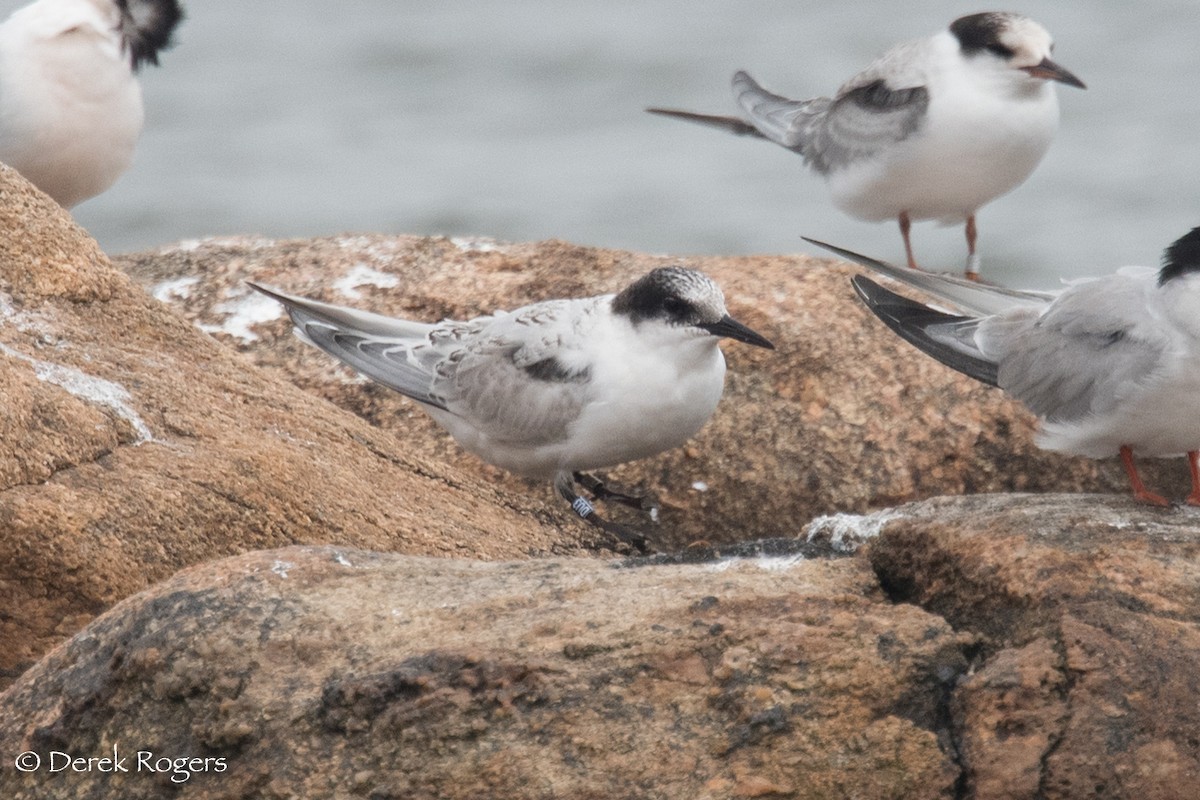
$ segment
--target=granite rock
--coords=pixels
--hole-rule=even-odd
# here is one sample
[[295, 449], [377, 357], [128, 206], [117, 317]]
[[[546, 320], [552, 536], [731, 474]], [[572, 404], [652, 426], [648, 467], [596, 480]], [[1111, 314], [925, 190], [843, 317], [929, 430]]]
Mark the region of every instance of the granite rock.
[[484, 563], [311, 546], [256, 553], [196, 566], [120, 604], [40, 662], [0, 697], [0, 793], [7, 797], [155, 798], [171, 787], [170, 775], [19, 772], [9, 766], [15, 753], [103, 756], [111, 750], [200, 759], [181, 792], [193, 798], [355, 797], [454, 798], [628, 797], [687, 798], [1169, 798], [1200, 794], [1200, 688], [1195, 667], [1200, 651], [1200, 511], [1145, 509], [1123, 499], [1082, 495], [997, 495], [928, 500], [864, 516], [840, 515], [814, 521], [803, 540], [761, 545], [769, 555], [713, 559], [695, 549], [671, 556], [622, 561], [570, 558]]
[[[916, 606], [888, 603], [865, 559], [746, 559], [699, 564], [614, 563], [582, 558], [493, 563], [306, 547], [249, 554], [192, 568], [118, 605], [0, 694], [1, 794], [9, 798], [158, 798], [173, 789], [190, 798], [370, 797], [375, 798], [724, 798], [773, 797], [952, 798], [959, 771], [941, 743], [947, 740], [946, 690], [965, 669], [971, 639]], [[110, 755], [113, 748], [128, 758], [131, 774], [17, 772], [8, 753]], [[136, 769], [139, 751], [152, 768], [162, 758], [200, 759], [174, 773]]]
[[936, 613], [960, 631], [979, 635], [978, 665], [956, 690], [952, 710], [970, 798], [1164, 798], [1200, 796], [1200, 565], [1200, 511], [1189, 506], [1156, 511], [1109, 498], [1013, 495], [1000, 497], [947, 498], [923, 502], [891, 522], [869, 549], [869, 557], [889, 597]]

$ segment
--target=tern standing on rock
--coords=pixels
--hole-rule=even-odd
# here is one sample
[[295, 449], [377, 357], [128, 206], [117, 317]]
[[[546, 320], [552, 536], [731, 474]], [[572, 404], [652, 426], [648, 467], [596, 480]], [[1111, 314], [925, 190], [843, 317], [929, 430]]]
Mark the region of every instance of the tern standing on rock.
[[910, 240], [911, 222], [930, 218], [946, 224], [964, 223], [968, 249], [967, 276], [978, 279], [979, 260], [976, 248], [978, 208], [1022, 184], [1044, 156], [1058, 128], [1059, 111], [1054, 82], [1084, 88], [1083, 82], [1051, 59], [1052, 36], [1037, 22], [1016, 13], [988, 12], [958, 18], [946, 31], [895, 46], [842, 86], [835, 96], [796, 101], [766, 91], [745, 72], [736, 73], [731, 86], [745, 119], [654, 108], [650, 112], [715, 126], [736, 134], [764, 138], [796, 152], [826, 180], [835, 205], [850, 216], [870, 221], [898, 220], [910, 268], [917, 268]]
[[638, 503], [639, 499], [613, 492], [585, 471], [648, 457], [680, 445], [694, 435], [713, 414], [723, 391], [725, 361], [717, 342], [722, 336], [760, 347], [774, 348], [768, 340], [728, 315], [721, 290], [710, 278], [695, 270], [675, 267], [654, 269], [616, 295], [546, 301], [464, 322], [421, 323], [322, 303], [250, 284], [285, 306], [300, 337], [376, 381], [414, 399], [467, 450], [494, 465], [523, 476], [551, 481], [578, 516], [643, 549], [644, 536], [598, 517], [591, 502], [576, 493], [577, 482], [596, 498]]
[[1146, 489], [1137, 472], [1133, 453], [1156, 458], [1187, 454], [1193, 482], [1187, 504], [1200, 504], [1200, 230], [1195, 228], [1165, 249], [1161, 268], [1125, 267], [1108, 276], [1074, 281], [1058, 293], [1013, 291], [893, 266], [852, 252], [823, 245], [842, 256], [929, 292], [967, 313], [958, 316], [903, 297], [860, 275], [852, 283], [866, 306], [901, 337], [944, 364], [978, 380], [999, 387], [1025, 404], [1042, 421], [1037, 443], [1044, 449], [1092, 458], [1120, 456], [1139, 502], [1168, 506], [1167, 499]]
[[170, 45], [173, 31], [183, 16], [177, 0], [39, 0], [16, 11], [0, 25], [0, 158], [64, 207], [71, 207], [108, 189], [129, 166], [144, 120], [142, 93], [135, 74], [144, 63], [157, 64], [157, 53]]

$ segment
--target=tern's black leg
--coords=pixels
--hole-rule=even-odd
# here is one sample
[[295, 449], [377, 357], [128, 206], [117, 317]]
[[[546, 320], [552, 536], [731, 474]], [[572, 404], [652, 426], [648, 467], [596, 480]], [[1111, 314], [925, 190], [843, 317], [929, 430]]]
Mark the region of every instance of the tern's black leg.
[[600, 479], [588, 473], [580, 472], [575, 472], [572, 477], [578, 483], [597, 500], [615, 502], [650, 513], [657, 507], [657, 503], [651, 498], [644, 494], [629, 494], [610, 488]]
[[571, 505], [573, 511], [583, 520], [603, 530], [623, 542], [643, 553], [649, 552], [648, 544], [645, 535], [637, 531], [604, 519], [596, 512], [592, 503], [575, 492], [573, 482], [569, 474], [564, 473], [555, 482], [556, 491]]

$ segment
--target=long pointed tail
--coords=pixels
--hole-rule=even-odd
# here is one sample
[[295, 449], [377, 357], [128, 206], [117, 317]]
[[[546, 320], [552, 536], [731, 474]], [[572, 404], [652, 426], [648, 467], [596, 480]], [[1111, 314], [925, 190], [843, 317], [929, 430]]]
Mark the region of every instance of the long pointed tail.
[[749, 136], [757, 138], [767, 138], [753, 126], [739, 118], [726, 116], [702, 114], [678, 110], [655, 108], [646, 108], [648, 113], [684, 120], [713, 127], [740, 136]]

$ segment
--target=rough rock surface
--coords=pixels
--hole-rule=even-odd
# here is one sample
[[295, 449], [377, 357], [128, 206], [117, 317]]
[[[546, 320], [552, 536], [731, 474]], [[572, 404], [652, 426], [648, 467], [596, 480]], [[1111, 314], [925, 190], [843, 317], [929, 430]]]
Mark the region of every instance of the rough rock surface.
[[[730, 366], [725, 397], [714, 418], [687, 447], [611, 471], [612, 481], [656, 493], [665, 505], [656, 540], [661, 549], [678, 548], [698, 539], [713, 542], [793, 535], [797, 526], [822, 513], [862, 511], [929, 496], [1006, 491], [1129, 491], [1116, 461], [1098, 463], [1039, 452], [1032, 442], [1032, 417], [1004, 395], [946, 369], [896, 338], [859, 305], [849, 285], [847, 267], [801, 256], [675, 258], [575, 246], [557, 241], [523, 244], [439, 238], [350, 236], [298, 241], [210, 240], [117, 259], [119, 265], [161, 298], [277, 376], [285, 377], [396, 434], [408, 454], [445, 462], [493, 484], [522, 506], [557, 514], [560, 505], [549, 492], [492, 469], [462, 451], [411, 401], [362, 379], [292, 336], [277, 304], [249, 291], [242, 281], [251, 279], [314, 298], [417, 319], [465, 318], [542, 299], [613, 292], [653, 267], [682, 262], [712, 275], [724, 289], [732, 314], [777, 343], [774, 352], [728, 342], [723, 346]], [[1187, 466], [1180, 460], [1166, 463], [1166, 471], [1147, 470], [1147, 480], [1167, 494], [1186, 494]]]
[[223, 759], [197, 763], [179, 794], [189, 797], [549, 798], [1169, 798], [1200, 796], [1200, 672], [1200, 531], [1195, 510], [1158, 511], [1098, 496], [1010, 495], [931, 500], [865, 517], [836, 516], [812, 525], [810, 532], [835, 544], [878, 534], [854, 556], [830, 559], [758, 558], [712, 563], [564, 559], [501, 563], [409, 557], [324, 547], [256, 553], [195, 567], [121, 604], [38, 664], [0, 697], [0, 796], [17, 798], [131, 798], [168, 796], [171, 774], [16, 771], [13, 757], [22, 751], [104, 757], [115, 747], [134, 769], [138, 750], [154, 752], [149, 765], [170, 769], [160, 758]]
[[[958, 772], [940, 745], [945, 688], [967, 665], [963, 651], [971, 640], [915, 606], [888, 604], [864, 559], [632, 566], [581, 559], [494, 563], [426, 559], [328, 548], [296, 548], [252, 554], [197, 567], [121, 604], [28, 673], [0, 699], [0, 740], [19, 752], [105, 755], [115, 746], [134, 768], [139, 749], [170, 757], [224, 758], [225, 772], [198, 770], [185, 784], [188, 797], [619, 798], [833, 797], [950, 797]], [[0, 771], [0, 795], [10, 798], [159, 798], [169, 785], [167, 775], [18, 773], [7, 750]]]
[[1157, 512], [1100, 497], [1017, 496], [941, 499], [920, 504], [920, 514], [895, 518], [869, 549], [869, 557], [887, 592], [897, 601], [915, 603], [947, 620], [956, 630], [980, 635], [979, 664], [955, 692], [952, 711], [969, 795], [978, 798], [1200, 798], [1200, 546], [1200, 511], [1187, 507]]
[[338, 543], [374, 549], [487, 558], [517, 558], [542, 551], [583, 552], [579, 543], [597, 538], [588, 529], [512, 507], [490, 482], [411, 453], [391, 435], [258, 370], [148, 295], [110, 262], [62, 210], [5, 167], [0, 172], [0, 389], [0, 645], [0, 685], [5, 685], [47, 650], [117, 601], [193, 563], [251, 550], [301, 543]]

